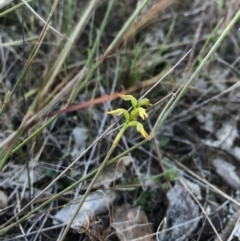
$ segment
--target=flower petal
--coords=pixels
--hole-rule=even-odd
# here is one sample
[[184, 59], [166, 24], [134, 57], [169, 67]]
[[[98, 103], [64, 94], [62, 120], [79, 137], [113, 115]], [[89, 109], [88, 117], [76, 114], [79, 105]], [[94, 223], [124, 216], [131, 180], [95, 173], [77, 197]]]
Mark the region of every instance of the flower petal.
[[136, 109], [139, 109], [139, 115], [144, 121], [147, 117], [148, 119], [148, 114], [147, 114], [145, 109], [141, 107], [140, 107]]
[[126, 101], [131, 101], [132, 105], [134, 108], [138, 106], [137, 105], [138, 103], [136, 98], [131, 95], [126, 95], [118, 94], [119, 97]]
[[149, 135], [147, 133], [144, 129], [142, 124], [140, 123], [138, 123], [137, 127], [136, 127], [138, 132], [140, 132], [144, 138], [149, 139]]
[[130, 101], [133, 96], [131, 95], [117, 94], [119, 97], [126, 101]]
[[118, 109], [111, 111], [107, 112], [107, 114], [116, 115], [118, 116], [123, 115], [124, 116], [126, 120], [128, 120], [130, 116], [129, 115], [128, 111], [122, 108], [118, 108]]
[[139, 107], [144, 106], [152, 106], [152, 105], [149, 100], [150, 99], [145, 98], [143, 99], [138, 102], [138, 105]]
[[121, 108], [118, 109], [106, 112], [108, 113], [106, 114], [117, 115], [118, 116], [123, 114], [123, 112]]

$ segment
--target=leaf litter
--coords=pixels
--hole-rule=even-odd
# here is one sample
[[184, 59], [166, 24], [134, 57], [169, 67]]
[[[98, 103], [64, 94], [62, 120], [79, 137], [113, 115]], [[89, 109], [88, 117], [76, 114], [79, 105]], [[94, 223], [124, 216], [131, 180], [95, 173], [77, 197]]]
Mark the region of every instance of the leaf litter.
[[[108, 190], [106, 191], [97, 191], [90, 194], [85, 201], [82, 207], [78, 213], [71, 226], [74, 229], [78, 230], [86, 228], [90, 225], [91, 225], [91, 220], [98, 215], [103, 213], [109, 210], [113, 202], [117, 197], [118, 196], [116, 192], [114, 191]], [[78, 197], [66, 204], [64, 208], [57, 212], [54, 216], [53, 224], [55, 225], [59, 224], [59, 222], [67, 225], [70, 221], [77, 208], [79, 203], [81, 200], [81, 196]]]
[[[97, 179], [93, 187], [94, 188], [101, 188], [108, 189], [113, 182], [122, 177], [126, 171], [126, 167], [130, 165], [133, 161], [133, 158], [129, 156], [125, 156], [125, 157], [120, 158], [117, 162], [110, 165], [104, 168], [104, 169]], [[82, 190], [86, 189], [89, 186], [87, 185], [86, 185], [82, 187]]]
[[[153, 232], [157, 232], [153, 225], [158, 226], [161, 221], [166, 216], [167, 223], [160, 235], [158, 239], [173, 240], [190, 240], [189, 235], [197, 228], [197, 224], [194, 223], [194, 219], [200, 216], [197, 205], [180, 184], [176, 182], [174, 188], [168, 190], [167, 194], [168, 204], [164, 204], [164, 197], [159, 194], [161, 200], [159, 206], [155, 201], [156, 196], [147, 202], [152, 209], [157, 207], [157, 211], [154, 215], [156, 219], [152, 218], [149, 210], [145, 212], [138, 207], [132, 207], [130, 203], [134, 203], [145, 188], [149, 188], [149, 185], [144, 186], [134, 189], [134, 193], [121, 191], [117, 192], [104, 189], [114, 188], [114, 183], [125, 176], [127, 168], [132, 161], [139, 166], [143, 163], [148, 163], [146, 168], [142, 168], [141, 173], [148, 172], [145, 176], [150, 177], [159, 173], [159, 160], [155, 156], [151, 144], [132, 153], [135, 159], [125, 161], [121, 161], [105, 169], [94, 188], [103, 189], [103, 191], [94, 192], [88, 196], [87, 202], [85, 202], [86, 208], [83, 213], [79, 213], [72, 228], [79, 230], [79, 227], [87, 225], [99, 215], [109, 211], [109, 207], [113, 205], [116, 209], [113, 220], [113, 226], [122, 225], [115, 230], [119, 240], [124, 240], [123, 237], [127, 240], [136, 239], [143, 229], [144, 231], [141, 237], [145, 237], [152, 241]], [[191, 131], [198, 136], [201, 136], [196, 143], [192, 139], [180, 136], [176, 142], [177, 133], [173, 131], [166, 137], [169, 141], [163, 146], [163, 158], [166, 155], [172, 155], [176, 158], [181, 158], [185, 161], [184, 156], [191, 160], [190, 166], [197, 174], [215, 184], [220, 188], [225, 188], [224, 192], [231, 192], [223, 185], [226, 184], [236, 190], [239, 189], [238, 163], [229, 162], [229, 160], [220, 155], [209, 158], [209, 164], [207, 156], [208, 152], [201, 153], [202, 159], [199, 157], [196, 161], [192, 162], [193, 156], [187, 153], [190, 149], [194, 154], [199, 153], [199, 146], [204, 145], [211, 149], [212, 152], [219, 152], [220, 149], [232, 155], [235, 159], [239, 161], [239, 145], [237, 141], [239, 138], [239, 131], [237, 125], [225, 118], [221, 119], [220, 127], [216, 125], [218, 114], [225, 111], [229, 117], [237, 114], [232, 109], [238, 110], [239, 91], [232, 91], [225, 99], [223, 95], [205, 108], [199, 108], [197, 112], [191, 111], [185, 116], [186, 120], [182, 120], [179, 116], [176, 122], [192, 127]], [[182, 54], [185, 48], [190, 48], [193, 43], [192, 36], [194, 36], [196, 24], [205, 17], [203, 29], [204, 34], [200, 33], [202, 38], [197, 42], [196, 53], [201, 49], [202, 43], [210, 34], [209, 30], [217, 23], [219, 19], [226, 16], [231, 17], [234, 11], [230, 9], [235, 3], [231, 0], [231, 4], [224, 1], [222, 8], [213, 1], [209, 1], [203, 4], [201, 1], [196, 1], [191, 5], [177, 5], [164, 11], [159, 18], [151, 19], [151, 13], [154, 13], [154, 17], [159, 16], [152, 11], [159, 6], [161, 1], [155, 0], [149, 2], [140, 17], [149, 16], [148, 20], [154, 20], [151, 26], [143, 30], [135, 39], [142, 38], [144, 45], [141, 50], [145, 55], [138, 61], [140, 65], [133, 66], [142, 73], [137, 78], [142, 79], [149, 75], [149, 67], [156, 66], [150, 72], [158, 72], [168, 64], [174, 62], [178, 56]], [[230, 37], [234, 44], [228, 39], [225, 44], [226, 49], [223, 55], [220, 50], [214, 58], [218, 59], [223, 58], [227, 65], [215, 68], [215, 62], [211, 67], [211, 71], [204, 72], [199, 78], [199, 83], [191, 87], [191, 89], [184, 100], [179, 105], [176, 115], [193, 106], [209, 98], [217, 92], [223, 91], [230, 83], [229, 75], [237, 76], [234, 69], [239, 67], [237, 61], [234, 57], [233, 52], [238, 53], [238, 35], [230, 33]], [[99, 123], [92, 125], [86, 117], [91, 111], [78, 114], [68, 115], [66, 119], [68, 128], [70, 127], [74, 141], [74, 145], [72, 149], [67, 148], [67, 152], [71, 154], [70, 161], [67, 159], [61, 160], [60, 165], [70, 164], [74, 158], [80, 155], [85, 151], [87, 138], [91, 137], [95, 134], [94, 130]], [[10, 183], [4, 192], [7, 196], [9, 189], [13, 191], [13, 186], [18, 186], [19, 190], [25, 189], [28, 178], [28, 170], [17, 160], [20, 156], [16, 155], [8, 166], [1, 175], [0, 181], [4, 181], [9, 180]], [[88, 155], [79, 161], [74, 167], [74, 172], [78, 172], [78, 177], [83, 173], [88, 173], [88, 170], [82, 170], [86, 160], [92, 166], [100, 162], [102, 157], [105, 153], [106, 147], [111, 140], [106, 138], [100, 143], [93, 156], [88, 161]], [[39, 161], [34, 164], [30, 160], [31, 177], [31, 183], [30, 190], [35, 185], [37, 192], [43, 188], [49, 180], [44, 183], [39, 180], [46, 180], [46, 170], [42, 161]], [[199, 187], [196, 183], [185, 180], [188, 186], [200, 201], [207, 205], [210, 202], [222, 202], [222, 197], [217, 197], [206, 187]], [[78, 191], [73, 195], [77, 196], [73, 199], [70, 191], [71, 197], [65, 208], [58, 211], [55, 215], [59, 215], [61, 223], [67, 224], [71, 215], [75, 207], [75, 203], [79, 202], [80, 197]], [[161, 94], [170, 90], [169, 86], [174, 87], [178, 84], [170, 76], [165, 83], [162, 83], [159, 87]], [[132, 135], [124, 140], [124, 147], [119, 147], [119, 152], [126, 149], [129, 145], [136, 141]], [[136, 2], [141, 3], [142, 1], [125, 1], [130, 12], [134, 9]], [[46, 236], [56, 240], [56, 236], [52, 237], [52, 233], [43, 231], [41, 238], [43, 241]], [[171, 20], [177, 17], [173, 32], [168, 32]], [[54, 148], [50, 149], [52, 154], [50, 159], [43, 160], [51, 163], [52, 159], [59, 161], [58, 157], [51, 157], [55, 155]], [[48, 111], [59, 102], [58, 98], [51, 103], [44, 112]], [[163, 187], [162, 182], [167, 181], [161, 178], [158, 183], [154, 182], [150, 189], [158, 185]], [[139, 176], [131, 170], [128, 174], [130, 180], [134, 180], [135, 176]], [[96, 108], [94, 105], [92, 109], [94, 114], [103, 112], [102, 108]], [[222, 73], [228, 64], [231, 68], [227, 75]], [[174, 79], [178, 78], [178, 74], [183, 72], [182, 66], [179, 71], [177, 68]], [[110, 76], [109, 83], [112, 79], [111, 73], [102, 73], [102, 69], [99, 75]], [[158, 51], [162, 42], [164, 42], [164, 49], [160, 55]], [[85, 122], [87, 129], [78, 126], [80, 122]], [[141, 26], [135, 21], [136, 31], [139, 31]], [[116, 21], [120, 23], [119, 18], [113, 17], [111, 24]], [[57, 191], [53, 188], [46, 194], [50, 195]], [[110, 31], [111, 34], [106, 33], [106, 39], [111, 38], [113, 31]], [[0, 142], [0, 147], [3, 148], [8, 141]], [[209, 136], [202, 138], [203, 129]], [[212, 234], [205, 239], [199, 239], [204, 241], [212, 239]], [[114, 200], [120, 202], [116, 208], [113, 204]], [[83, 185], [78, 190], [82, 191], [88, 185]], [[132, 38], [130, 30], [125, 37]], [[38, 230], [43, 230], [41, 225], [34, 227]], [[153, 95], [153, 99], [160, 94], [156, 91]], [[86, 237], [81, 237], [77, 236], [76, 239], [86, 240]], [[121, 18], [124, 18], [124, 11], [120, 11]], [[106, 43], [104, 41], [99, 45], [104, 48]], [[118, 70], [120, 75], [125, 66], [122, 67]], [[189, 118], [194, 118], [194, 122], [187, 122]], [[75, 101], [80, 102], [84, 100], [78, 97]], [[26, 221], [24, 227], [28, 227], [30, 222]], [[88, 95], [93, 97], [92, 88]], [[124, 79], [128, 74], [128, 69], [124, 74]], [[133, 64], [128, 62], [127, 69]], [[167, 125], [162, 129], [166, 130], [170, 125]], [[185, 148], [187, 142], [191, 148]], [[198, 126], [199, 130], [194, 129], [194, 125]], [[59, 224], [56, 220], [53, 221], [55, 225]], [[18, 200], [10, 200], [15, 204]], [[117, 222], [121, 216], [123, 221]], [[107, 93], [108, 86], [104, 85]], [[198, 56], [200, 61], [203, 55]], [[65, 175], [64, 180], [70, 177]], [[116, 7], [120, 9], [119, 2]], [[132, 56], [127, 58], [130, 62]], [[9, 74], [15, 72], [8, 70]], [[191, 207], [191, 212], [186, 208]], [[59, 228], [56, 233], [61, 233]], [[208, 52], [207, 48], [202, 52]], [[102, 85], [101, 80], [97, 84]], [[210, 134], [214, 133], [214, 139]], [[161, 191], [161, 195], [167, 189]], [[67, 127], [65, 126], [61, 126], [60, 129]], [[166, 36], [169, 37], [165, 43]], [[113, 66], [114, 61], [109, 64]], [[165, 24], [165, 28], [160, 26]], [[117, 33], [117, 28], [113, 30]], [[147, 49], [148, 45], [152, 49]], [[110, 56], [109, 61], [113, 61]], [[124, 83], [119, 83], [120, 87]], [[229, 101], [229, 105], [224, 104]], [[128, 141], [133, 138], [133, 142]], [[109, 240], [114, 240], [110, 236]], [[233, 222], [237, 223], [236, 218]], [[164, 1], [166, 5], [169, 2]], [[186, 74], [191, 76], [190, 72]], [[152, 231], [150, 226], [154, 227]], [[118, 52], [121, 54], [122, 49]], [[227, 60], [224, 59], [226, 54]], [[204, 192], [200, 193], [203, 188]], [[100, 200], [99, 202], [92, 199]], [[123, 202], [125, 205], [120, 206]], [[118, 14], [117, 10], [114, 14]], [[146, 25], [150, 25], [148, 21]], [[41, 56], [45, 56], [44, 52]], [[101, 120], [101, 116], [97, 118]], [[171, 126], [175, 125], [171, 122]], [[65, 147], [61, 148], [65, 151]], [[217, 177], [221, 175], [221, 179]], [[65, 185], [69, 185], [68, 181]], [[28, 194], [27, 190], [24, 194]], [[26, 199], [30, 198], [30, 194]], [[40, 197], [48, 197], [44, 195]], [[94, 236], [91, 240], [95, 240]], [[236, 4], [234, 9], [237, 9]], [[69, 59], [71, 62], [71, 55]], [[155, 222], [151, 223], [153, 219]], [[49, 227], [43, 223], [47, 228]]]
[[73, 142], [74, 140], [74, 145], [71, 152], [72, 157], [75, 158], [78, 156], [80, 156], [85, 150], [86, 149], [87, 131], [85, 128], [80, 127], [76, 127], [72, 130]]
[[[125, 156], [127, 157], [120, 158], [119, 161], [113, 164], [106, 167], [98, 178], [93, 188], [102, 188], [107, 191], [98, 191], [94, 192], [88, 196], [83, 205], [81, 209], [78, 213], [71, 227], [75, 229], [79, 229], [82, 227], [87, 227], [93, 219], [98, 215], [102, 214], [108, 210], [114, 201], [118, 197], [117, 192], [109, 190], [110, 186], [114, 181], [123, 176], [127, 166], [134, 160], [129, 156]], [[53, 224], [57, 225], [59, 220], [63, 222], [61, 223], [68, 224], [72, 216], [77, 208], [78, 204], [81, 200], [81, 197], [79, 196], [65, 205], [65, 207], [58, 212], [54, 216], [56, 220], [53, 220]], [[89, 186], [87, 184], [81, 188], [83, 190]]]
[[159, 233], [159, 237], [158, 237], [160, 241], [166, 241], [170, 240], [181, 241], [186, 240], [189, 236], [196, 228], [199, 221], [197, 218], [199, 217], [199, 208], [198, 206], [187, 191], [182, 185], [179, 181], [176, 181], [174, 187], [167, 192], [167, 196], [169, 204], [167, 211], [166, 220], [166, 224], [163, 230]]
[[132, 240], [145, 241], [154, 241], [153, 236], [154, 236], [146, 215], [144, 211], [139, 208], [141, 207], [133, 207], [132, 208], [130, 204], [125, 204], [123, 205], [115, 208], [113, 216], [113, 221], [112, 226], [115, 230], [120, 241], [128, 241]]

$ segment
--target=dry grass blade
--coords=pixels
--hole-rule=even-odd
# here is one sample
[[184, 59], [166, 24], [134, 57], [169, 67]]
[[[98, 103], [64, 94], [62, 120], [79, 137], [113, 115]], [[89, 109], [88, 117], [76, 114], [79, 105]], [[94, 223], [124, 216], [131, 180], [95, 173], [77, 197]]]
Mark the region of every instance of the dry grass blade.
[[[26, 0], [22, 0], [22, 1], [25, 5], [38, 19], [45, 24], [47, 24], [45, 20], [29, 5]], [[67, 37], [62, 34], [50, 25], [49, 27], [53, 32], [57, 34], [61, 37], [65, 39], [69, 39]], [[58, 1], [55, 1], [55, 4], [58, 4]]]
[[184, 165], [175, 159], [174, 158], [174, 162], [183, 169], [190, 174], [196, 178], [203, 183], [204, 183], [208, 186], [214, 191], [218, 193], [225, 198], [240, 207], [240, 202], [236, 201], [236, 200], [225, 193], [218, 188], [213, 185], [192, 171]]
[[52, 100], [47, 103], [44, 104], [43, 108], [42, 108], [33, 116], [26, 122], [26, 125], [31, 125], [32, 122], [37, 119], [38, 120], [45, 116], [47, 112], [49, 112], [54, 106], [71, 92], [75, 85], [76, 86], [78, 84], [86, 77], [87, 73], [87, 69], [85, 68], [83, 68], [75, 77], [74, 75], [73, 79], [68, 82], [58, 93], [54, 95]]
[[[237, 229], [239, 229], [240, 215], [240, 209], [236, 211], [231, 217], [226, 226], [221, 234], [222, 239], [224, 240], [231, 241], [233, 237], [233, 236]], [[216, 237], [214, 241], [218, 241], [216, 239]]]
[[122, 40], [119, 41], [122, 42], [128, 41], [136, 35], [136, 33], [143, 29], [143, 28], [147, 26], [157, 17], [159, 13], [174, 3], [175, 3], [179, 0], [162, 0], [157, 3], [153, 5], [150, 9], [146, 11], [135, 20], [132, 25], [124, 35], [123, 34]]
[[53, 65], [45, 79], [42, 90], [41, 90], [39, 95], [37, 99], [39, 100], [36, 102], [41, 102], [45, 97], [47, 94], [55, 78], [67, 56], [73, 45], [77, 37], [79, 37], [87, 23], [87, 22], [91, 16], [94, 10], [99, 6], [100, 2], [99, 0], [94, 0], [90, 1], [86, 9], [80, 19], [77, 25], [73, 31], [69, 38], [69, 40], [65, 45], [54, 64]]
[[119, 32], [113, 41], [107, 49], [103, 55], [100, 60], [101, 62], [105, 60], [108, 56], [117, 49], [120, 43], [121, 45], [123, 35], [124, 35], [134, 21], [138, 15], [149, 1], [150, 0], [143, 0], [143, 2], [139, 5], [131, 16], [126, 22], [122, 29]]
[[[210, 0], [202, 3], [198, 0], [191, 2], [172, 0], [136, 0], [118, 1], [114, 0], [64, 1], [40, 1], [22, 0], [20, 4], [11, 3], [5, 7], [1, 13], [0, 57], [2, 61], [0, 79], [0, 128], [0, 167], [4, 167], [0, 173], [0, 233], [1, 239], [16, 240], [20, 239], [39, 240], [106, 240], [115, 238], [126, 241], [154, 240], [165, 241], [171, 240], [184, 241], [188, 239], [205, 240], [228, 240], [239, 235], [235, 230], [240, 219], [233, 216], [226, 228], [218, 235], [225, 221], [228, 207], [230, 212], [239, 208], [238, 192], [240, 183], [238, 162], [240, 153], [240, 135], [239, 131], [240, 113], [238, 106], [240, 102], [239, 87], [239, 58], [237, 54], [240, 49], [237, 22], [240, 18], [239, 0], [223, 1]], [[132, 105], [118, 98], [117, 93], [126, 94]], [[114, 119], [108, 118], [108, 112], [122, 114]], [[198, 200], [209, 205], [204, 211]], [[94, 196], [97, 188], [102, 197]], [[115, 198], [107, 197], [111, 192]], [[124, 205], [129, 202], [129, 208]], [[146, 216], [141, 210], [146, 210]], [[151, 103], [148, 108], [146, 102]], [[148, 117], [147, 122], [142, 121]], [[117, 228], [114, 233], [113, 226]]]
[[216, 229], [209, 217], [208, 215], [201, 204], [189, 188], [184, 181], [180, 178], [179, 179], [179, 180], [182, 184], [184, 187], [192, 197], [198, 205], [208, 221], [214, 231], [214, 232], [216, 235], [218, 239], [218, 241], [223, 241]]
[[151, 131], [150, 135], [150, 139], [151, 139], [156, 135], [159, 123], [163, 117], [166, 112], [172, 104], [175, 99], [183, 87], [184, 86], [180, 86], [180, 88], [175, 92], [177, 93], [173, 93], [170, 99], [167, 103], [162, 111], [159, 116]]

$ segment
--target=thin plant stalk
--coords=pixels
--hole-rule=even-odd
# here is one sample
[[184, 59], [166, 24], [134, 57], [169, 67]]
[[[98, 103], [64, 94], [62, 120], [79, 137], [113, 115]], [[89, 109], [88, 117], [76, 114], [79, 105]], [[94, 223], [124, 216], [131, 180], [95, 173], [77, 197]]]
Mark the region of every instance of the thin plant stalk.
[[[11, 12], [16, 10], [26, 4], [22, 3], [24, 2], [17, 4], [12, 7], [7, 9], [4, 11], [0, 13], [0, 18], [6, 15]], [[28, 2], [26, 3], [30, 2], [34, 0], [27, 0], [26, 2]]]
[[53, 64], [48, 76], [45, 78], [42, 90], [40, 92], [38, 98], [39, 96], [40, 102], [45, 95], [48, 91], [54, 80], [62, 65], [65, 60], [75, 41], [78, 36], [82, 33], [84, 29], [87, 24], [88, 20], [91, 16], [93, 12], [97, 7], [98, 6], [100, 1], [98, 0], [93, 0], [91, 1], [90, 1], [80, 20], [74, 30], [69, 37], [69, 40], [65, 45], [54, 64]]
[[0, 110], [0, 116], [2, 115], [6, 108], [6, 107], [11, 99], [15, 93], [18, 87], [23, 80], [24, 77], [32, 63], [38, 52], [38, 50], [39, 50], [44, 38], [45, 38], [47, 31], [50, 26], [49, 24], [55, 10], [57, 6], [59, 0], [55, 0], [52, 7], [47, 19], [46, 23], [44, 26], [43, 30], [40, 35], [38, 40], [35, 45], [32, 52], [29, 57], [25, 66], [19, 78], [12, 91], [10, 92], [9, 97], [7, 101], [2, 107]]
[[[27, 1], [23, 0], [22, 1], [25, 5], [32, 13], [32, 14], [44, 24], [46, 24], [46, 22], [33, 8], [29, 5]], [[50, 25], [49, 28], [55, 33], [61, 37], [67, 39], [66, 36], [64, 36], [58, 31]], [[52, 9], [56, 9], [56, 7], [58, 3], [59, 0], [56, 0], [53, 5], [52, 8]], [[52, 13], [49, 14], [52, 15]]]
[[[182, 90], [173, 103], [166, 112], [163, 117], [159, 122], [157, 126], [159, 128], [160, 128], [173, 109], [176, 105], [180, 99], [185, 93], [187, 89], [192, 82], [193, 80], [200, 71], [204, 66], [209, 59], [226, 36], [239, 18], [240, 16], [240, 9], [235, 16], [217, 40], [216, 42], [209, 52], [205, 57], [197, 69], [189, 80], [186, 85]], [[9, 230], [28, 218], [37, 211], [39, 210], [54, 200], [62, 195], [66, 192], [72, 189], [80, 183], [97, 173], [98, 169], [94, 171], [93, 171], [73, 184], [45, 202], [21, 218], [19, 220], [0, 230], [0, 236], [4, 235]], [[112, 161], [115, 160], [115, 161], [119, 158], [134, 150], [148, 141], [148, 140], [145, 139], [127, 150], [120, 155], [114, 158]], [[240, 205], [239, 203], [230, 197], [228, 197], [229, 200], [238, 205]], [[110, 160], [108, 164], [112, 163]]]
[[149, 1], [150, 0], [144, 0], [138, 7], [130, 17], [127, 21], [123, 27], [119, 32], [113, 41], [105, 52], [102, 58], [103, 59], [105, 59], [113, 50], [118, 44], [120, 39], [122, 38], [125, 33], [129, 28], [139, 14], [145, 6]]
[[71, 226], [78, 213], [86, 199], [95, 183], [101, 173], [108, 162], [111, 155], [117, 146], [121, 138], [124, 134], [128, 127], [126, 123], [125, 123], [115, 138], [115, 139], [112, 144], [112, 145], [107, 154], [101, 165], [98, 169], [97, 173], [94, 176], [92, 180], [84, 194], [76, 210], [72, 216], [62, 235], [60, 240], [58, 241], [63, 241]]
[[[105, 59], [116, 47], [126, 31], [127, 31], [138, 15], [142, 10], [148, 2], [150, 0], [144, 0], [138, 7], [128, 20], [123, 27], [119, 32], [112, 42], [108, 48], [101, 57], [94, 65], [89, 72], [88, 76], [86, 78], [82, 84], [78, 87], [78, 91], [81, 91], [86, 85], [93, 75], [96, 70]], [[94, 47], [92, 53], [90, 53], [90, 57], [92, 57], [87, 60], [87, 64], [86, 66], [90, 65], [90, 64], [92, 60], [91, 59], [93, 56], [95, 46], [94, 44]], [[110, 2], [108, 6], [109, 11], [112, 7], [112, 3]], [[100, 28], [100, 29], [106, 25], [104, 24], [106, 24], [104, 20], [103, 23]], [[95, 44], [99, 43], [96, 41], [95, 41]], [[100, 33], [99, 38], [101, 34], [101, 30]], [[108, 11], [105, 13], [108, 14]], [[105, 15], [104, 19], [105, 21], [105, 16], [106, 17]], [[107, 22], [107, 17], [106, 20]]]
[[166, 112], [165, 114], [159, 122], [158, 125], [158, 129], [162, 126], [164, 122], [170, 114], [175, 107], [176, 105], [183, 96], [187, 90], [188, 88], [192, 83], [194, 79], [205, 65], [210, 58], [222, 42], [234, 25], [240, 17], [240, 10], [239, 10], [229, 24], [222, 33], [217, 40], [206, 56], [204, 58], [196, 70], [186, 84], [179, 94], [173, 102], [172, 104]]
[[196, 64], [198, 60], [200, 62], [202, 57], [201, 56], [206, 49], [209, 44], [210, 40], [214, 38], [215, 35], [217, 35], [217, 32], [219, 29], [220, 24], [224, 21], [223, 20], [222, 18], [217, 24], [211, 33], [208, 37], [200, 51], [198, 55], [195, 59], [191, 65], [190, 69], [189, 70], [190, 73], [192, 69]]
[[[24, 77], [31, 64], [37, 53], [46, 34], [47, 33], [48, 25], [49, 24], [45, 25], [43, 30], [39, 38], [32, 53], [29, 58], [26, 65], [25, 66], [20, 77], [15, 85], [13, 89], [9, 94], [6, 101], [2, 106], [1, 110], [0, 111], [0, 116], [2, 115], [6, 108], [21, 82], [23, 81], [23, 77]], [[7, 160], [10, 153], [9, 152], [9, 151], [4, 150], [0, 152], [0, 171], [1, 171], [5, 164]], [[11, 147], [19, 136], [21, 135], [24, 130], [23, 126], [21, 125], [18, 130], [15, 139], [10, 141], [9, 148], [10, 151], [11, 149]]]
[[[94, 40], [94, 44], [90, 51], [87, 61], [85, 65], [86, 68], [90, 68], [95, 53], [104, 29], [106, 25], [110, 14], [115, 1], [116, 0], [111, 0], [110, 2], [109, 0], [108, 6], [99, 30], [95, 42]], [[100, 62], [96, 64], [95, 64], [93, 68], [90, 70], [90, 74], [88, 74], [88, 75], [80, 86], [76, 86], [76, 88], [73, 88], [73, 90], [67, 104], [68, 105], [71, 103], [79, 91], [83, 89], [87, 84], [92, 75], [100, 64]]]
[[110, 14], [114, 3], [116, 1], [114, 0], [110, 0], [108, 4], [108, 6], [102, 22], [100, 28], [98, 32], [99, 32], [97, 36], [93, 46], [90, 52], [89, 57], [86, 64], [86, 67], [89, 68], [95, 52], [99, 43], [101, 37], [104, 29], [106, 25]]
[[[77, 186], [84, 181], [88, 180], [88, 179], [97, 174], [98, 171], [101, 166], [100, 167], [94, 170], [71, 185], [52, 197], [51, 198], [40, 205], [15, 222], [7, 226], [6, 226], [14, 217], [10, 219], [4, 224], [1, 226], [0, 227], [0, 236], [2, 236], [7, 232], [17, 225], [25, 220], [29, 219], [28, 218], [39, 210], [46, 206], [48, 204], [60, 197], [65, 193], [71, 190]], [[106, 164], [109, 165], [110, 165], [118, 160], [122, 157], [126, 155], [130, 152], [134, 150], [149, 140], [144, 139], [144, 140], [138, 143], [132, 147], [125, 151], [120, 154], [107, 162], [106, 160]], [[19, 211], [22, 211], [26, 208], [23, 208], [23, 209]], [[28, 204], [26, 207], [29, 206]]]
[[22, 81], [23, 81], [24, 77], [32, 63], [38, 52], [42, 43], [44, 38], [46, 35], [48, 28], [49, 25], [48, 24], [50, 20], [50, 18], [49, 18], [46, 25], [44, 27], [33, 49], [31, 54], [30, 55], [22, 72], [17, 82], [14, 86], [12, 91], [8, 94], [7, 98], [2, 106], [0, 110], [0, 116], [3, 114], [6, 108], [16, 91]]

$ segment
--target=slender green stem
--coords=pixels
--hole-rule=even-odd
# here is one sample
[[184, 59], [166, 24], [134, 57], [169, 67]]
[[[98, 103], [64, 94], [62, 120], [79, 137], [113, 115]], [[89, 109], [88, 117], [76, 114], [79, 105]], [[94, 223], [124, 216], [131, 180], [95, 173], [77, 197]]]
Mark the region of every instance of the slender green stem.
[[[47, 32], [48, 28], [48, 24], [50, 22], [47, 22], [47, 23], [44, 27], [42, 33], [41, 33], [37, 42], [35, 45], [33, 50], [29, 57], [25, 66], [17, 82], [14, 86], [12, 91], [11, 91], [6, 99], [4, 104], [2, 106], [0, 110], [0, 116], [2, 115], [6, 108], [16, 91], [20, 84], [23, 80], [24, 77], [32, 63], [37, 54], [43, 40]], [[51, 20], [49, 19], [48, 19], [49, 21]]]
[[[86, 85], [93, 75], [96, 70], [100, 65], [105, 58], [107, 57], [110, 52], [112, 52], [115, 47], [120, 40], [121, 38], [131, 25], [135, 19], [149, 1], [150, 0], [144, 0], [140, 6], [138, 7], [125, 24], [113, 41], [103, 55], [94, 65], [89, 72], [89, 73], [83, 83], [79, 86], [78, 91], [81, 91]], [[91, 60], [91, 55], [90, 53], [89, 58], [87, 61], [87, 64], [89, 64]], [[111, 8], [111, 4], [110, 2], [108, 7]], [[101, 26], [101, 27], [105, 25], [105, 24]], [[97, 41], [94, 42], [97, 43]]]
[[37, 42], [36, 43], [31, 54], [30, 55], [24, 68], [17, 82], [10, 93], [7, 100], [1, 108], [0, 111], [0, 116], [2, 115], [6, 108], [9, 102], [15, 93], [18, 87], [23, 80], [25, 75], [27, 72], [37, 54], [44, 39], [46, 35], [47, 31], [50, 26], [49, 24], [52, 16], [56, 8], [59, 1], [60, 0], [55, 0], [52, 7], [47, 20]]
[[51, 67], [48, 74], [45, 78], [43, 84], [42, 90], [40, 91], [38, 96], [37, 99], [41, 101], [44, 97], [45, 93], [46, 94], [53, 83], [57, 74], [59, 73], [59, 71], [63, 64], [73, 45], [76, 40], [77, 37], [80, 37], [84, 29], [87, 24], [89, 19], [96, 8], [99, 6], [100, 2], [99, 0], [93, 0], [89, 1], [84, 1], [87, 2], [87, 6], [80, 19], [76, 26], [72, 32], [69, 37], [69, 40], [64, 46], [58, 57]]
[[[9, 8], [3, 12], [0, 13], [0, 18], [13, 11], [14, 11], [24, 5], [24, 3], [20, 3], [13, 6], [14, 7]], [[25, 2], [30, 2], [34, 0], [28, 0]]]
[[195, 59], [191, 65], [190, 70], [189, 68], [189, 72], [191, 72], [192, 68], [195, 66], [197, 62], [201, 62], [203, 52], [206, 50], [207, 46], [209, 46], [209, 44], [210, 40], [214, 38], [214, 36], [218, 34], [217, 32], [219, 29], [220, 24], [224, 21], [223, 20], [222, 18], [217, 24], [216, 26], [208, 37], [200, 51], [198, 55]]
[[103, 162], [102, 163], [94, 177], [89, 185], [78, 206], [75, 212], [64, 231], [64, 232], [62, 235], [60, 240], [58, 241], [63, 241], [65, 237], [73, 222], [86, 199], [90, 192], [97, 179], [101, 173], [108, 162], [111, 155], [115, 149], [118, 144], [120, 140], [127, 128], [127, 123], [125, 123], [115, 138], [114, 142], [113, 142], [111, 147]]
[[175, 107], [179, 101], [183, 96], [194, 79], [200, 71], [205, 65], [210, 58], [218, 47], [237, 21], [240, 17], [240, 10], [239, 10], [229, 24], [222, 33], [215, 43], [196, 70], [186, 84], [167, 111], [164, 115], [160, 121], [158, 125], [158, 128], [160, 128], [163, 124], [166, 119], [170, 114]]
[[[0, 227], [0, 236], [2, 236], [7, 232], [17, 225], [25, 220], [26, 220], [32, 215], [43, 208], [44, 207], [48, 204], [65, 194], [67, 192], [71, 190], [84, 181], [86, 181], [97, 173], [99, 168], [97, 168], [80, 179], [63, 190], [57, 194], [50, 198], [46, 201], [37, 207], [15, 222], [4, 228], [3, 227], [10, 221], [7, 221], [7, 223], [1, 226]], [[136, 144], [130, 148], [120, 154], [112, 159], [107, 163], [107, 165], [111, 165], [122, 157], [126, 155], [140, 146], [144, 144], [149, 140], [145, 139], [144, 140]]]
[[57, 116], [58, 115], [54, 116], [51, 118], [46, 122], [39, 128], [23, 141], [15, 148], [8, 154], [12, 154], [16, 152], [17, 151], [26, 144], [33, 138], [36, 136], [42, 131], [55, 120], [59, 117]]
[[111, 44], [105, 52], [103, 56], [106, 57], [114, 48], [117, 44], [121, 38], [131, 25], [138, 15], [149, 1], [150, 0], [144, 0], [138, 7], [135, 11], [130, 17], [123, 27], [119, 32]]
[[116, 0], [112, 0], [110, 1], [109, 1], [107, 10], [101, 25], [99, 30], [99, 34], [97, 36], [96, 40], [95, 40], [93, 48], [92, 48], [88, 59], [86, 65], [87, 68], [89, 68], [95, 52], [98, 45], [104, 29], [105, 27], [110, 14], [114, 3], [115, 1]]

